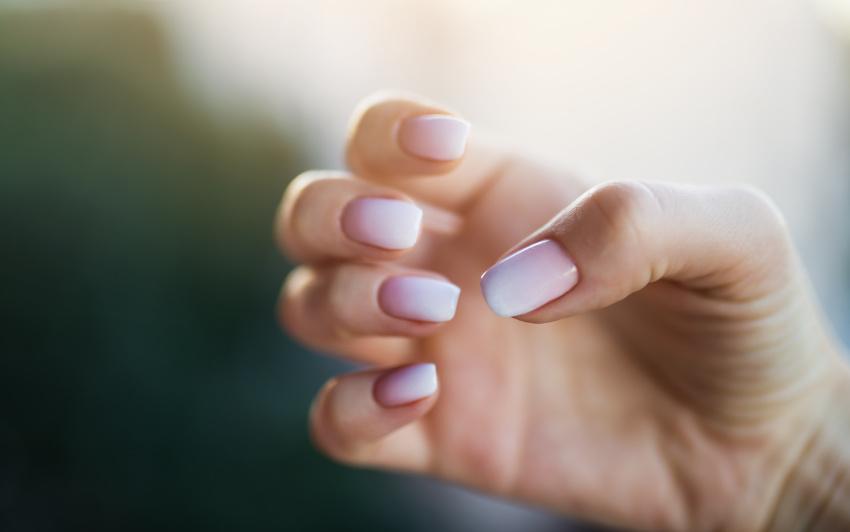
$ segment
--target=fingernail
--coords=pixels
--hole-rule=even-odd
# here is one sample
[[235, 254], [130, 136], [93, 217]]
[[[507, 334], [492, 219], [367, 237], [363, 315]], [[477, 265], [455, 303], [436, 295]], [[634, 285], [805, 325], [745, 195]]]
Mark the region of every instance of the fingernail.
[[381, 285], [378, 296], [379, 304], [383, 311], [392, 316], [405, 319], [432, 322], [444, 322], [452, 319], [455, 313], [460, 290], [456, 285], [442, 280], [427, 277], [407, 276], [396, 276], [388, 279]]
[[470, 122], [448, 115], [431, 114], [433, 115], [422, 115], [405, 119], [401, 124], [398, 131], [398, 141], [401, 147], [411, 155], [422, 158], [437, 161], [450, 161], [460, 158], [464, 153], [470, 129]]
[[386, 407], [394, 407], [414, 402], [433, 395], [437, 391], [438, 382], [435, 364], [430, 363], [421, 363], [407, 366], [397, 369], [380, 377], [374, 384], [373, 395], [378, 403]]
[[351, 239], [361, 243], [391, 250], [407, 249], [413, 246], [418, 239], [423, 213], [421, 209], [411, 202], [384, 198], [361, 198], [352, 201], [347, 205], [343, 213], [341, 222], [344, 233]]
[[481, 276], [481, 287], [486, 302], [497, 315], [505, 317], [523, 315], [561, 296], [574, 287], [578, 280], [578, 269], [559, 243], [548, 239], [531, 245], [514, 253], [498, 262]]

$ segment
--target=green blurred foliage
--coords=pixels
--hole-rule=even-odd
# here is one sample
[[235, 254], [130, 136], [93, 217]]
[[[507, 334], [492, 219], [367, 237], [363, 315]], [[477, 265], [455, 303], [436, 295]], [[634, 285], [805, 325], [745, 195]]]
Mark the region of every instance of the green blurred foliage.
[[0, 345], [0, 530], [308, 530], [434, 528], [427, 516], [414, 523], [392, 476], [344, 469], [316, 455], [306, 438], [306, 412], [313, 392], [337, 365], [304, 353], [279, 332], [272, 309], [287, 267], [272, 245], [270, 221], [286, 180], [305, 166], [299, 148], [272, 125], [248, 118], [237, 123], [220, 121], [192, 98], [175, 74], [159, 28], [149, 17], [134, 11], [65, 10], [0, 13], [0, 232], [3, 246]]

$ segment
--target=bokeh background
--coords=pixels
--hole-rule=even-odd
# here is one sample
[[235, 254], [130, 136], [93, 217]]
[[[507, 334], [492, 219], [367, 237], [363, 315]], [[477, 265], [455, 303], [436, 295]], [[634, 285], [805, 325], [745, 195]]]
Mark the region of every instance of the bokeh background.
[[313, 452], [306, 435], [306, 411], [315, 389], [345, 365], [301, 349], [278, 330], [273, 309], [280, 283], [289, 266], [272, 247], [270, 220], [287, 180], [309, 167], [339, 167], [348, 112], [359, 99], [380, 88], [403, 88], [447, 103], [500, 141], [584, 173], [591, 180], [634, 178], [701, 182], [746, 181], [764, 188], [782, 208], [827, 314], [841, 337], [850, 340], [850, 4], [849, 0], [579, 1], [226, 0], [90, 1], [0, 0], [0, 473], [0, 531], [302, 530], [591, 530], [551, 514], [498, 501], [428, 480], [341, 468]]

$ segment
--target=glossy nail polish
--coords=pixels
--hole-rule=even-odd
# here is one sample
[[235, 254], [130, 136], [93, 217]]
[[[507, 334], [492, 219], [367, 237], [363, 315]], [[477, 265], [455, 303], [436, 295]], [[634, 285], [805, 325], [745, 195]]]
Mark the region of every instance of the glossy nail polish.
[[408, 404], [423, 399], [432, 395], [437, 391], [438, 385], [436, 366], [431, 363], [422, 363], [402, 367], [394, 370], [380, 377], [374, 384], [373, 393], [375, 400], [384, 407], [394, 407]]
[[404, 151], [413, 156], [434, 161], [450, 161], [460, 158], [464, 153], [470, 129], [470, 125], [467, 121], [448, 115], [431, 114], [407, 118], [400, 124], [397, 136], [398, 143]]
[[352, 240], [365, 244], [385, 249], [394, 250], [406, 249], [412, 247], [417, 241], [421, 225], [423, 211], [413, 203], [407, 201], [384, 198], [360, 198], [352, 201], [347, 205], [343, 213], [341, 223], [343, 231]]
[[521, 315], [532, 311], [561, 296], [574, 287], [578, 280], [577, 268], [560, 244], [553, 240], [547, 239], [531, 245], [516, 252], [501, 260], [484, 273], [481, 278], [481, 287], [486, 302], [497, 315], [505, 317]]
[[395, 317], [411, 320], [431, 322], [442, 322], [451, 320], [454, 316], [460, 291], [459, 287], [446, 281], [434, 278], [418, 276], [396, 276], [388, 279], [381, 285], [378, 296], [379, 304], [385, 313]]

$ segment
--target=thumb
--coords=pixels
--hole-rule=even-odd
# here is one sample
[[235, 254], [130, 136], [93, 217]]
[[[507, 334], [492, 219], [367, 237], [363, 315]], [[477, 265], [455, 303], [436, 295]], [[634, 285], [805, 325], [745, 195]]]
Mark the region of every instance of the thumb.
[[497, 315], [519, 317], [524, 321], [545, 322], [612, 305], [653, 282], [665, 279], [722, 299], [752, 299], [787, 283], [793, 262], [789, 238], [780, 214], [765, 195], [748, 187], [698, 187], [663, 183], [614, 182], [600, 185], [586, 192], [544, 226], [519, 244], [481, 277], [481, 288], [488, 304]]

